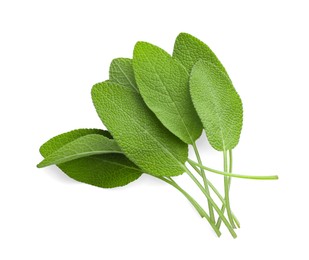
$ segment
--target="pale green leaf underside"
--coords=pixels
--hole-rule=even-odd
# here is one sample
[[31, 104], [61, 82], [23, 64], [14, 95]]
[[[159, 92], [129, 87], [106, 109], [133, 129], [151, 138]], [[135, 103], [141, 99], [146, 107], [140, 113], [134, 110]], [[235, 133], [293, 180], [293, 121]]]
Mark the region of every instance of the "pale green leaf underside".
[[112, 153], [123, 153], [115, 141], [104, 136], [99, 134], [90, 134], [85, 136], [80, 137], [73, 141], [63, 146], [45, 158], [38, 166], [39, 168], [48, 166], [54, 164], [58, 164], [62, 163], [76, 159], [93, 155]]
[[[94, 155], [81, 158], [57, 165], [65, 174], [77, 181], [85, 183], [104, 188], [111, 188], [123, 186], [137, 179], [141, 176], [142, 172], [136, 165], [131, 162], [122, 154], [103, 154], [99, 155]], [[40, 151], [43, 157], [47, 157], [55, 152], [62, 147], [77, 139], [88, 135], [99, 134], [108, 138], [112, 138], [108, 131], [93, 129], [78, 129], [56, 136], [48, 141], [41, 146]]]
[[222, 71], [211, 63], [200, 60], [194, 66], [191, 73], [190, 84], [190, 90], [193, 103], [202, 122], [208, 139], [213, 148], [220, 151], [233, 149], [238, 143], [242, 127], [243, 112], [241, 99], [240, 98], [230, 81]]
[[190, 73], [194, 65], [198, 60], [202, 59], [212, 63], [220, 69], [224, 73], [228, 76], [228, 75], [224, 67], [216, 56], [210, 48], [204, 43], [195, 37], [187, 33], [180, 33], [177, 37], [174, 46], [173, 57], [181, 62], [188, 72]]
[[131, 88], [138, 92], [138, 88], [135, 80], [132, 62], [132, 60], [128, 58], [117, 58], [112, 61], [112, 62], [110, 66], [109, 73], [109, 80], [112, 82], [117, 83], [120, 85]]
[[118, 144], [129, 159], [141, 168], [144, 172], [159, 176], [174, 176], [184, 173], [184, 164], [187, 159], [188, 151], [188, 146], [167, 130], [147, 107], [139, 94], [128, 88], [109, 82], [103, 82], [95, 85], [92, 90], [92, 99], [97, 112], [104, 124], [109, 130]]
[[189, 75], [184, 68], [178, 61], [174, 59], [166, 52], [160, 48], [151, 44], [144, 42], [138, 42], [134, 49], [133, 62], [133, 66], [137, 84], [141, 94], [147, 106], [151, 109], [166, 128], [186, 143], [191, 144], [201, 135], [202, 129], [202, 125], [193, 106], [190, 96], [189, 89]]

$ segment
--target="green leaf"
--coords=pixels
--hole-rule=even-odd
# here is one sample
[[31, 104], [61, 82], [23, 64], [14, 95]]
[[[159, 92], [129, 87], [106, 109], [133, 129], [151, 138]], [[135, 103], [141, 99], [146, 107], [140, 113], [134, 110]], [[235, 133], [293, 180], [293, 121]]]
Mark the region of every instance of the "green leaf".
[[128, 184], [133, 181], [137, 179], [142, 175], [142, 171], [133, 163], [123, 155], [119, 154], [106, 154], [102, 155], [96, 155], [82, 158], [71, 161], [58, 165], [58, 167], [70, 177], [78, 181], [96, 186], [103, 188], [111, 188], [123, 186]]
[[[93, 155], [56, 165], [66, 174], [77, 181], [85, 183], [104, 188], [111, 188], [123, 186], [137, 179], [141, 176], [142, 172], [135, 164], [131, 162], [122, 154], [104, 154], [100, 155]], [[46, 158], [54, 153], [62, 147], [80, 138], [88, 135], [99, 134], [108, 138], [112, 138], [108, 131], [93, 129], [78, 129], [57, 136], [51, 139], [42, 145], [40, 149], [42, 156]]]
[[174, 46], [173, 57], [180, 61], [185, 68], [190, 73], [194, 65], [198, 60], [203, 59], [207, 61], [212, 63], [228, 76], [227, 72], [219, 60], [210, 48], [204, 43], [198, 39], [191, 35], [187, 33], [180, 33], [177, 37]]
[[118, 58], [113, 60], [110, 66], [109, 73], [109, 78], [111, 82], [117, 83], [120, 85], [131, 88], [138, 92], [139, 91], [135, 80], [132, 62], [132, 60], [128, 58]]
[[131, 89], [109, 82], [95, 84], [92, 90], [92, 97], [94, 105], [99, 116], [127, 157], [142, 169], [144, 172], [158, 176], [174, 176], [184, 173], [184, 164], [187, 159], [188, 151], [188, 146], [167, 130], [147, 107], [143, 101], [140, 95]]
[[208, 139], [213, 148], [220, 151], [226, 151], [234, 148], [238, 143], [242, 127], [243, 112], [241, 99], [234, 88], [231, 82], [223, 72], [217, 67], [210, 63], [200, 59], [194, 66], [191, 73], [190, 86], [190, 90], [192, 99], [197, 112], [203, 124]]
[[103, 154], [110, 153], [123, 153], [115, 141], [104, 136], [99, 134], [90, 134], [85, 136], [80, 137], [73, 141], [63, 146], [45, 158], [38, 166], [40, 168], [48, 166], [54, 164], [58, 164], [62, 163], [76, 159], [93, 155]]
[[40, 152], [44, 158], [48, 156], [63, 146], [73, 141], [78, 138], [91, 134], [99, 134], [111, 139], [112, 137], [108, 131], [97, 129], [77, 129], [56, 136], [52, 138], [45, 143], [40, 147]]
[[138, 42], [134, 48], [133, 66], [137, 84], [141, 94], [147, 106], [151, 109], [166, 128], [186, 143], [191, 144], [200, 136], [203, 128], [194, 108], [190, 97], [189, 88], [189, 75], [184, 68], [178, 61], [174, 59], [166, 52], [160, 48], [151, 44], [143, 42]]

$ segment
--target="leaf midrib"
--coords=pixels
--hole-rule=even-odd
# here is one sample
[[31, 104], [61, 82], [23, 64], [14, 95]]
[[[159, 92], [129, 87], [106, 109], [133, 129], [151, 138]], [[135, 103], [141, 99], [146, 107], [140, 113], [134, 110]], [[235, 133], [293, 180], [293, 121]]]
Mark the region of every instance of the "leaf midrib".
[[[119, 64], [116, 64], [125, 77], [129, 82], [132, 87], [133, 87], [136, 92], [138, 92], [138, 90], [135, 85], [134, 85], [126, 74], [123, 70]], [[119, 82], [118, 82], [119, 84], [121, 83]]]
[[[221, 75], [222, 76], [226, 79], [227, 79], [230, 85], [230, 87], [234, 88], [231, 80], [227, 73], [227, 72], [221, 70], [220, 67], [217, 66], [213, 63], [205, 60], [201, 60], [204, 62], [215, 68]], [[217, 108], [217, 104], [215, 102], [215, 113], [218, 117], [220, 122], [220, 130], [223, 146], [223, 150], [226, 151], [226, 148], [224, 136], [222, 129], [221, 123], [222, 121], [220, 117], [218, 116], [219, 114], [216, 108]], [[209, 88], [212, 96], [214, 96], [213, 93], [213, 88]], [[235, 91], [237, 94], [236, 90]]]
[[[101, 151], [97, 150], [99, 151], [92, 151], [79, 153], [72, 155], [63, 157], [59, 159], [55, 160], [49, 158], [49, 156], [44, 160], [40, 163], [39, 162], [38, 167], [42, 167], [47, 166], [54, 164], [64, 163], [72, 160], [81, 158], [93, 155], [105, 154], [114, 153], [119, 154], [123, 154], [123, 152], [122, 151], [112, 150], [107, 150]], [[47, 163], [43, 162], [46, 161], [47, 161]], [[52, 156], [51, 154], [50, 156]]]
[[[165, 145], [160, 142], [149, 133], [147, 129], [142, 126], [139, 122], [134, 119], [134, 117], [132, 117], [124, 110], [118, 106], [117, 106], [119, 110], [120, 110], [132, 119], [132, 122], [136, 124], [136, 125], [144, 130], [155, 142], [155, 143], [160, 144], [158, 145], [164, 149], [167, 153], [171, 155], [172, 159], [173, 157], [177, 163], [184, 169], [184, 164], [179, 161], [174, 155], [174, 154], [170, 152], [170, 151]], [[117, 105], [114, 101], [110, 99], [111, 102], [115, 105]], [[130, 91], [136, 95], [137, 93]], [[129, 91], [128, 89], [125, 90]], [[122, 85], [121, 87], [123, 88]]]
[[100, 158], [93, 157], [95, 158], [92, 158], [98, 161], [102, 161], [106, 162], [110, 164], [121, 166], [125, 168], [126, 168], [142, 172], [140, 168], [128, 166], [128, 165], [116, 162], [111, 161], [106, 159]]
[[[192, 137], [188, 129], [186, 124], [183, 119], [181, 115], [178, 107], [176, 103], [172, 97], [169, 91], [163, 82], [160, 76], [155, 68], [152, 64], [148, 56], [146, 55], [145, 55], [149, 62], [151, 66], [152, 66], [156, 76], [158, 77], [161, 84], [164, 88], [168, 94], [167, 96], [169, 97], [172, 102], [172, 103], [176, 109], [178, 116], [183, 124], [188, 135], [190, 140], [191, 140], [191, 145], [194, 142]], [[187, 76], [188, 74], [186, 70]], [[173, 59], [172, 56], [171, 58]]]
[[222, 113], [218, 113], [217, 109], [218, 105], [217, 107], [217, 103], [216, 99], [217, 101], [216, 95], [214, 95], [213, 90], [212, 88], [208, 87], [209, 90], [211, 95], [214, 100], [214, 102], [212, 102], [214, 105], [214, 109], [216, 117], [217, 116], [219, 123], [220, 132], [222, 140], [223, 148], [224, 152], [226, 150], [225, 147], [225, 143], [222, 127], [222, 120], [220, 116], [218, 115]]

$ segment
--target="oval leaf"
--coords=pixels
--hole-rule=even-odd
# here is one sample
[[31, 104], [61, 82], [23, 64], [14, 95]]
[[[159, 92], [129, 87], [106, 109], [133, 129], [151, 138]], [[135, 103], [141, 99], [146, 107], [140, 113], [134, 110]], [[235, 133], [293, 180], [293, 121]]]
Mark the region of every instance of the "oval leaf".
[[228, 75], [224, 67], [216, 56], [210, 48], [204, 43], [195, 37], [187, 33], [180, 33], [177, 37], [174, 46], [173, 57], [180, 61], [185, 68], [190, 73], [194, 65], [198, 60], [203, 59], [207, 61], [212, 63], [228, 76]]
[[91, 134], [99, 134], [111, 139], [112, 137], [109, 132], [105, 130], [95, 129], [76, 129], [56, 136], [50, 139], [46, 142], [40, 147], [40, 152], [44, 158], [48, 156], [63, 146], [73, 141], [78, 138]]
[[151, 44], [143, 42], [138, 42], [134, 48], [133, 66], [137, 84], [141, 94], [146, 104], [155, 114], [165, 127], [169, 129], [174, 134], [186, 143], [191, 144], [201, 135], [202, 129], [202, 125], [193, 106], [190, 96], [189, 89], [189, 75], [184, 68], [178, 61], [174, 59], [166, 52], [160, 48]]
[[[118, 154], [104, 154], [102, 155], [95, 155], [81, 158], [57, 165], [65, 174], [77, 181], [89, 184], [103, 188], [111, 188], [123, 186], [137, 179], [141, 176], [142, 172], [138, 167], [127, 159], [124, 155]], [[99, 134], [108, 138], [112, 138], [108, 131], [93, 129], [78, 129], [57, 136], [49, 140], [41, 146], [40, 151], [43, 157], [47, 157], [49, 156], [65, 145], [81, 137], [93, 134]]]
[[85, 136], [77, 138], [77, 139], [63, 146], [45, 158], [38, 166], [40, 168], [48, 166], [54, 164], [58, 164], [62, 163], [76, 159], [93, 155], [112, 153], [122, 153], [122, 151], [114, 140], [98, 134], [90, 134]]
[[95, 155], [78, 159], [71, 161], [58, 165], [58, 167], [70, 177], [80, 182], [90, 184], [98, 187], [105, 188], [111, 188], [123, 186], [128, 184], [133, 181], [137, 179], [142, 175], [142, 171], [133, 163], [127, 158], [123, 155], [119, 154], [106, 154], [102, 155]]
[[132, 62], [132, 60], [128, 58], [118, 58], [113, 60], [110, 66], [109, 73], [109, 80], [112, 82], [120, 84], [118, 85], [126, 86], [133, 89], [138, 92], [138, 88], [135, 80]]
[[187, 159], [188, 149], [187, 145], [167, 130], [147, 107], [138, 93], [128, 88], [109, 82], [103, 82], [95, 85], [92, 90], [92, 97], [94, 105], [99, 116], [127, 157], [137, 165], [145, 172], [151, 174], [159, 176], [174, 176], [184, 173], [184, 164]]
[[194, 66], [192, 70], [190, 82], [190, 90], [193, 103], [205, 129], [208, 140], [214, 149], [221, 151], [233, 149], [238, 143], [242, 127], [243, 112], [241, 99], [234, 88], [231, 82], [222, 71], [211, 63], [200, 60]]

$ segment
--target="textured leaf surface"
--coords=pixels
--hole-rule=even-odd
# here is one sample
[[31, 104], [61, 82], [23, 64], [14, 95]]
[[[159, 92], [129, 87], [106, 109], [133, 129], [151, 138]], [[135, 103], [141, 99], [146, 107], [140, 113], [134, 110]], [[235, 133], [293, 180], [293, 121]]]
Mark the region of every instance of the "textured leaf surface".
[[[131, 162], [122, 154], [104, 154], [102, 155], [95, 155], [81, 158], [57, 165], [60, 169], [70, 177], [78, 181], [100, 187], [105, 188], [111, 188], [123, 186], [137, 179], [141, 176], [142, 172], [135, 164]], [[100, 134], [109, 138], [112, 136], [106, 131], [95, 129], [78, 129], [56, 136], [48, 141], [41, 146], [40, 151], [43, 157], [47, 157], [55, 152], [63, 146], [83, 136], [94, 134]]]
[[109, 73], [109, 78], [111, 82], [117, 83], [120, 85], [128, 87], [133, 89], [137, 91], [138, 93], [138, 88], [135, 80], [132, 62], [132, 60], [128, 58], [118, 58], [113, 60], [110, 66]]
[[240, 98], [230, 81], [222, 71], [211, 63], [200, 60], [194, 66], [192, 70], [190, 82], [190, 89], [193, 102], [195, 107], [202, 122], [209, 141], [213, 148], [220, 151], [233, 149], [238, 143], [242, 127], [242, 120], [243, 116], [242, 103]]
[[123, 153], [115, 141], [104, 136], [99, 134], [90, 134], [85, 136], [80, 137], [73, 141], [63, 146], [45, 158], [38, 166], [39, 168], [48, 166], [54, 164], [58, 164], [62, 163], [76, 159], [93, 155], [103, 154], [110, 153]]
[[159, 176], [175, 176], [183, 173], [184, 169], [183, 165], [187, 159], [188, 149], [187, 145], [167, 130], [147, 107], [139, 94], [128, 88], [109, 82], [103, 82], [95, 85], [92, 90], [92, 99], [98, 114], [104, 124], [109, 130], [118, 144], [130, 160], [140, 167], [144, 172]]
[[46, 157], [63, 146], [73, 141], [78, 138], [91, 134], [99, 134], [109, 138], [113, 138], [112, 137], [108, 131], [97, 129], [78, 129], [55, 136], [43, 144], [40, 148], [40, 152], [44, 158], [45, 157]]
[[212, 63], [228, 76], [227, 72], [219, 60], [210, 48], [204, 43], [195, 37], [189, 34], [185, 33], [180, 33], [176, 39], [173, 53], [173, 57], [180, 61], [189, 73], [190, 73], [194, 65], [198, 60], [203, 59], [207, 61]]
[[69, 176], [77, 181], [85, 183], [104, 188], [111, 188], [123, 186], [128, 184], [133, 181], [137, 179], [142, 175], [142, 171], [133, 163], [127, 158], [123, 155], [119, 154], [106, 154], [104, 155], [96, 155], [82, 158], [64, 163], [59, 165], [59, 168]]
[[143, 42], [138, 42], [134, 48], [133, 66], [137, 84], [141, 94], [145, 102], [163, 124], [167, 128], [184, 142], [191, 144], [201, 135], [202, 129], [202, 125], [193, 106], [190, 96], [189, 87], [189, 75], [184, 68], [178, 61], [174, 59], [166, 52], [160, 48], [151, 44]]

